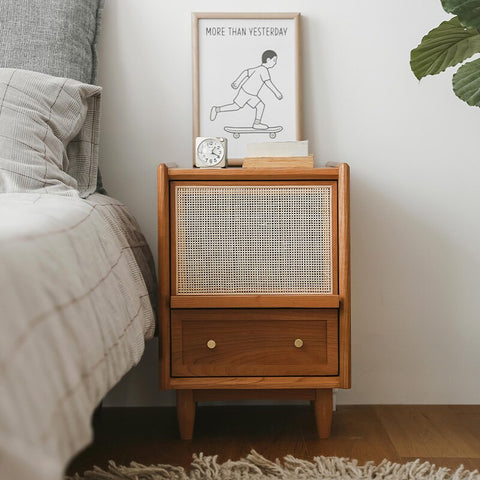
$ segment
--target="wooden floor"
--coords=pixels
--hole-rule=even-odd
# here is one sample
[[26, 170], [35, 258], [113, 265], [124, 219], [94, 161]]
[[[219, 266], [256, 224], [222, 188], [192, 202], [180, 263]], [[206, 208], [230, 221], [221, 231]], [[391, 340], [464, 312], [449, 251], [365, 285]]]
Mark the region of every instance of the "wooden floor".
[[188, 441], [179, 440], [175, 408], [104, 408], [95, 424], [95, 442], [71, 462], [67, 473], [82, 472], [96, 465], [105, 467], [110, 458], [123, 465], [133, 460], [142, 463], [163, 463], [188, 467], [193, 453], [219, 454], [219, 461], [241, 458], [253, 449], [272, 460], [290, 454], [306, 460], [318, 455], [356, 458], [362, 463], [371, 460], [377, 463], [385, 458], [401, 463], [418, 458], [443, 466], [455, 468], [462, 464], [469, 470], [480, 469], [480, 405], [458, 406], [338, 406], [334, 413], [331, 438], [319, 441], [316, 434], [312, 407], [306, 405], [282, 405], [278, 406], [202, 406], [197, 408], [194, 440]]

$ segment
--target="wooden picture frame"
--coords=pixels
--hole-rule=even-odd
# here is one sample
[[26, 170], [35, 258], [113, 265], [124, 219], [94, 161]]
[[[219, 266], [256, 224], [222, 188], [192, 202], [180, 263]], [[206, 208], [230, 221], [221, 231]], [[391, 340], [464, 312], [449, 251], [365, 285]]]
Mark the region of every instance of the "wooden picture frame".
[[192, 13], [193, 69], [193, 144], [196, 137], [214, 136], [227, 138], [228, 165], [241, 165], [246, 154], [246, 144], [257, 142], [302, 140], [301, 27], [301, 13], [197, 13]]

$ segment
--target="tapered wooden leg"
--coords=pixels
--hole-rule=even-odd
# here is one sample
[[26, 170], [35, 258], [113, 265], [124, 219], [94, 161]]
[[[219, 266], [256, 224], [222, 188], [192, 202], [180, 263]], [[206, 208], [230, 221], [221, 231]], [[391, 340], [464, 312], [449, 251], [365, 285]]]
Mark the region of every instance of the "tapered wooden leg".
[[193, 436], [195, 417], [195, 412], [196, 406], [193, 395], [193, 390], [176, 390], [176, 400], [178, 423], [181, 440], [190, 440]]
[[317, 389], [315, 392], [314, 408], [316, 424], [319, 438], [329, 438], [332, 424], [333, 402], [333, 389]]

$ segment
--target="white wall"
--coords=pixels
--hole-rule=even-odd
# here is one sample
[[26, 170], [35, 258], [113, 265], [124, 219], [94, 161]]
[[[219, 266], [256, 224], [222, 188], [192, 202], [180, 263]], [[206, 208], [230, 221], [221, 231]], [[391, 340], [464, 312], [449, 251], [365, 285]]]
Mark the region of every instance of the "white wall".
[[[425, 32], [447, 18], [438, 0], [382, 0], [329, 2], [308, 0], [244, 0], [240, 3], [218, 0], [106, 0], [101, 42], [99, 83], [104, 86], [101, 161], [104, 180], [110, 194], [125, 201], [139, 221], [155, 254], [156, 248], [156, 164], [173, 161], [184, 167], [191, 165], [192, 101], [190, 12], [197, 11], [301, 11], [303, 18], [304, 133], [318, 162], [345, 161], [351, 165], [352, 263], [352, 327], [353, 389], [338, 392], [338, 403], [480, 403], [480, 320], [478, 271], [480, 267], [480, 207], [479, 108], [469, 107], [454, 96], [450, 84], [452, 71], [418, 82], [409, 69], [409, 53]], [[144, 360], [107, 396], [106, 405], [159, 405], [172, 403], [172, 395], [157, 392], [156, 343], [149, 343]]]

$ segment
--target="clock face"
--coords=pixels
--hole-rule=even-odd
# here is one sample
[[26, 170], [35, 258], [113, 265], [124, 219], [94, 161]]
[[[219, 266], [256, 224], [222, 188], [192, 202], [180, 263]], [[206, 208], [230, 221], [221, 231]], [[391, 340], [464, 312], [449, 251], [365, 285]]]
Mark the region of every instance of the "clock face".
[[208, 167], [212, 167], [220, 164], [224, 160], [225, 154], [225, 148], [223, 143], [221, 140], [214, 138], [206, 138], [199, 143], [197, 147], [197, 157], [200, 162], [204, 165]]

